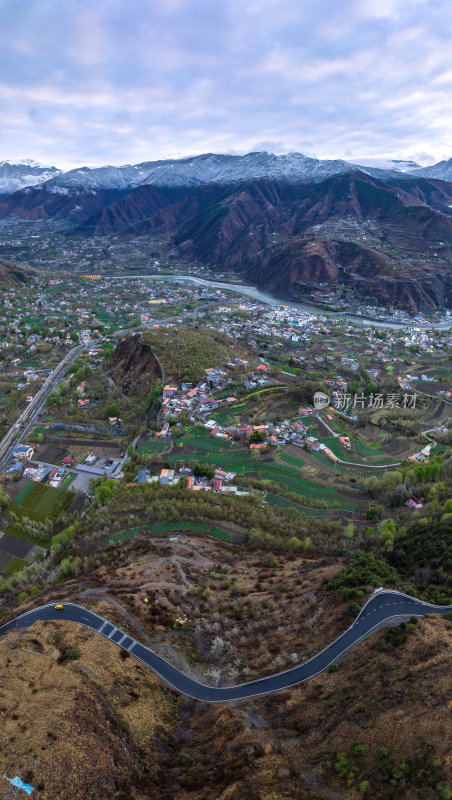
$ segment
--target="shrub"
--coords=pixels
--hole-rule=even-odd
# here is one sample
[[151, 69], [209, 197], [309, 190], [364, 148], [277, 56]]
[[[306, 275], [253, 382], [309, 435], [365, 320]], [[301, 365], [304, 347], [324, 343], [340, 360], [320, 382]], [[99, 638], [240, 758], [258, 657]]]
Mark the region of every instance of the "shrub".
[[330, 664], [328, 668], [328, 673], [334, 673], [338, 671], [339, 669], [339, 664], [335, 662], [334, 662]]
[[64, 656], [66, 660], [76, 660], [80, 658], [80, 652], [78, 649], [74, 648], [69, 648], [64, 651]]
[[346, 587], [360, 587], [384, 585], [386, 583], [396, 583], [398, 580], [398, 575], [395, 569], [387, 565], [384, 561], [379, 559], [371, 552], [365, 552], [361, 550], [357, 550], [351, 554], [347, 564], [340, 570], [335, 577], [326, 584], [327, 589]]
[[352, 752], [354, 756], [361, 758], [365, 756], [367, 751], [366, 750], [365, 746], [361, 744], [354, 744], [352, 748]]
[[350, 603], [347, 607], [347, 611], [348, 615], [354, 618], [359, 614], [361, 610], [360, 606], [356, 603]]
[[28, 593], [24, 591], [22, 592], [20, 592], [17, 598], [17, 601], [18, 605], [19, 605], [24, 602], [27, 598], [28, 597]]
[[449, 784], [443, 781], [438, 783], [436, 787], [439, 797], [443, 800], [451, 800], [452, 796], [452, 790]]
[[390, 753], [390, 750], [385, 746], [379, 746], [376, 750], [375, 754], [378, 761], [383, 761], [387, 759]]

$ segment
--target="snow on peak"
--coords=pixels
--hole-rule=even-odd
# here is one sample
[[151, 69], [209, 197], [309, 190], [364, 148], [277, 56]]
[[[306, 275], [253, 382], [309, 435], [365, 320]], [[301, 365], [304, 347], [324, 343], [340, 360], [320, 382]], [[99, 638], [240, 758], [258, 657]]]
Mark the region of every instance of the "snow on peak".
[[9, 194], [26, 187], [41, 184], [51, 179], [61, 171], [53, 166], [46, 166], [39, 164], [31, 159], [25, 159], [18, 162], [14, 162], [10, 160], [0, 161], [0, 194]]

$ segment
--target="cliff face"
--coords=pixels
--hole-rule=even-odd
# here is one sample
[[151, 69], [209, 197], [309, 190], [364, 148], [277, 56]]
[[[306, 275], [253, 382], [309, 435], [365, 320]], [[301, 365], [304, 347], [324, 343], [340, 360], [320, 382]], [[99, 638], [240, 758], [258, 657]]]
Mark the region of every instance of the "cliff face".
[[121, 387], [126, 394], [133, 392], [145, 394], [162, 376], [159, 363], [149, 346], [142, 342], [140, 334], [125, 337], [117, 346], [108, 367], [108, 373], [117, 385]]

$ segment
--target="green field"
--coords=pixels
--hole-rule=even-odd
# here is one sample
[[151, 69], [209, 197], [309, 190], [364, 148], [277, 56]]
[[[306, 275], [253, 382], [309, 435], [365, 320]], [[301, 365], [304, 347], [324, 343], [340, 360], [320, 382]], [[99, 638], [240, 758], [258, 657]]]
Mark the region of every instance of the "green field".
[[36, 521], [42, 521], [49, 517], [56, 518], [59, 514], [67, 509], [73, 500], [74, 495], [61, 488], [54, 488], [43, 484], [30, 481], [20, 492], [14, 503], [14, 513], [21, 518], [25, 516]]
[[[274, 462], [270, 463], [260, 461], [254, 462], [250, 457], [248, 451], [238, 451], [233, 453], [223, 453], [207, 454], [198, 452], [191, 454], [170, 454], [167, 459], [169, 463], [189, 462], [192, 458], [202, 463], [221, 466], [222, 470], [234, 472], [240, 475], [251, 473], [257, 475], [259, 479], [266, 479], [280, 484], [290, 491], [302, 496], [325, 500], [331, 507], [344, 508], [348, 510], [356, 510], [356, 505], [343, 497], [333, 488], [314, 484], [300, 477], [300, 472], [278, 465]], [[327, 463], [331, 468], [331, 462]]]
[[[46, 539], [38, 537], [32, 537], [22, 531], [19, 527], [17, 523], [11, 522], [5, 529], [5, 533], [9, 534], [15, 538], [37, 545], [46, 549], [49, 545], [49, 541]], [[22, 516], [27, 516], [30, 518], [29, 514], [23, 514]], [[42, 521], [41, 517], [40, 519], [35, 521]]]
[[378, 455], [384, 455], [380, 448], [380, 444], [377, 442], [372, 446], [363, 442], [357, 438], [353, 440], [357, 453], [365, 457], [370, 456], [370, 457]]
[[323, 517], [327, 514], [327, 509], [308, 507], [294, 502], [288, 499], [272, 493], [268, 492], [264, 496], [265, 501], [274, 506], [282, 508], [293, 508], [295, 509], [304, 515], [316, 517]]
[[67, 489], [68, 487], [75, 478], [76, 477], [75, 473], [68, 473], [70, 474], [66, 475], [62, 482], [61, 486], [59, 488], [63, 489]]
[[30, 480], [20, 491], [14, 501], [14, 505], [21, 505], [27, 496], [29, 494], [36, 484]]
[[23, 559], [18, 557], [14, 557], [6, 567], [4, 570], [6, 574], [11, 575], [21, 571], [21, 570], [30, 565], [27, 561]]
[[143, 531], [147, 530], [157, 534], [162, 533], [168, 533], [180, 531], [189, 531], [205, 533], [216, 538], [229, 543], [233, 541], [229, 532], [207, 523], [200, 523], [182, 522], [180, 523], [157, 523], [150, 525], [142, 525], [113, 534], [108, 540], [109, 542], [116, 543], [129, 540], [140, 536]]
[[140, 455], [147, 455], [151, 454], [158, 453], [168, 448], [170, 444], [168, 440], [163, 440], [151, 438], [145, 442], [141, 443], [137, 450]]
[[300, 469], [304, 467], [306, 462], [299, 458], [283, 453], [284, 454], [278, 455], [279, 459], [287, 463]]

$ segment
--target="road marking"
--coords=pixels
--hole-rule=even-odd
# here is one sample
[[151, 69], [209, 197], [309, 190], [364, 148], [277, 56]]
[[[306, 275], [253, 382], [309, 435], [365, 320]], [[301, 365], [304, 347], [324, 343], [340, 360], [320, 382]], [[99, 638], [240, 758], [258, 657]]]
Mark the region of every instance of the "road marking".
[[129, 652], [132, 652], [133, 649], [137, 643], [134, 640], [131, 645], [128, 647], [127, 648]]
[[124, 634], [119, 641], [115, 642], [119, 645], [121, 645], [128, 636], [127, 634]]
[[104, 620], [101, 626], [98, 630], [99, 634], [100, 633], [103, 631], [107, 624], [111, 624], [107, 622], [109, 621]]
[[115, 632], [118, 630], [114, 625], [113, 628], [111, 632], [106, 637], [111, 639]]

